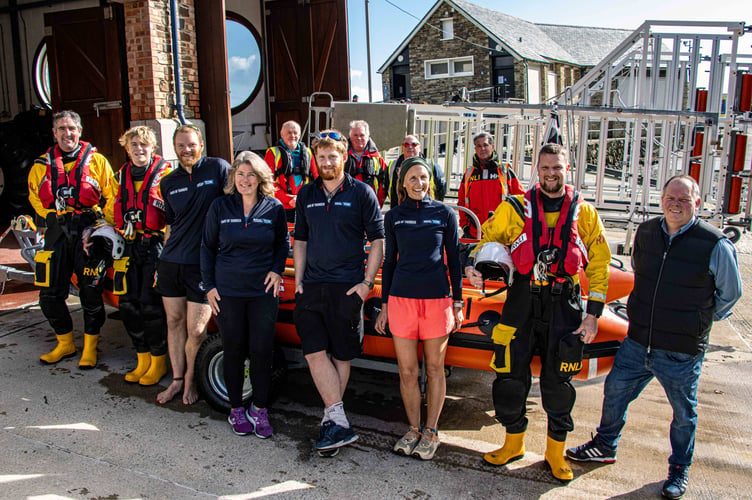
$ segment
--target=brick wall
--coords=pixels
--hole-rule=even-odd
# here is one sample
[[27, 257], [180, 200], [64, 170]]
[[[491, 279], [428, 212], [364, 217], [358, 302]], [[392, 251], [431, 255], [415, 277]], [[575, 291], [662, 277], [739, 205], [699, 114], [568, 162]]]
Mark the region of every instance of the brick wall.
[[[135, 0], [124, 4], [126, 44], [131, 112], [131, 121], [171, 118], [177, 116], [173, 107], [175, 100], [175, 90], [173, 70], [169, 0]], [[194, 0], [183, 0], [179, 3], [178, 14], [180, 20], [179, 33], [179, 45], [185, 116], [189, 118], [200, 118], [197, 57], [195, 49], [196, 41], [194, 14]]]

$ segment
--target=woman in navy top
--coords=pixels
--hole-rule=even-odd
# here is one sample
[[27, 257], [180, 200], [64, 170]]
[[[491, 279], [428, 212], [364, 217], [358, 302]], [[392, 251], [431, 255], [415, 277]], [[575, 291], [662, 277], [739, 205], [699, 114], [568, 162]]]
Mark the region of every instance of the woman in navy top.
[[[239, 435], [254, 434], [262, 439], [271, 436], [273, 431], [268, 419], [267, 406], [272, 367], [271, 362], [280, 287], [289, 249], [289, 239], [284, 207], [274, 196], [274, 184], [271, 170], [261, 158], [252, 152], [241, 152], [235, 160], [229, 173], [224, 196], [215, 200], [209, 209], [205, 223], [201, 248], [202, 289], [206, 291], [210, 306], [216, 316], [224, 347], [224, 375], [232, 410], [228, 420], [234, 432]], [[253, 401], [249, 409], [243, 407], [242, 392], [244, 380], [244, 364], [247, 356], [250, 360], [250, 377], [253, 388]]]
[[[439, 444], [437, 426], [446, 393], [444, 365], [449, 333], [458, 329], [463, 319], [462, 283], [457, 219], [452, 209], [430, 197], [431, 166], [422, 157], [413, 157], [403, 162], [398, 181], [397, 190], [400, 204], [385, 214], [386, 247], [382, 273], [382, 309], [376, 321], [376, 330], [384, 335], [388, 326], [393, 338], [399, 368], [401, 393], [410, 426], [409, 430], [394, 446], [394, 452], [427, 460], [432, 458]], [[425, 425], [421, 428], [421, 396], [418, 384], [418, 344], [422, 340], [428, 382], [427, 395], [427, 415]]]

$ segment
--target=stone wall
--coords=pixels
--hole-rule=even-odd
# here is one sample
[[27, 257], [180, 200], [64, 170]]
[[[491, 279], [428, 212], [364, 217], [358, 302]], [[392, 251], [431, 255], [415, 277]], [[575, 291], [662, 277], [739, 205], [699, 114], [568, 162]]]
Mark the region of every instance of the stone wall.
[[[125, 30], [131, 111], [131, 121], [171, 118], [177, 116], [173, 106], [175, 102], [175, 89], [173, 70], [169, 0], [137, 0], [124, 3]], [[181, 0], [178, 9], [179, 23], [179, 46], [183, 92], [184, 111], [187, 118], [199, 118], [199, 96], [194, 13], [194, 0]]]
[[[451, 12], [452, 7], [444, 2], [415, 35], [409, 44], [410, 58], [410, 97], [413, 102], [442, 103], [451, 99], [455, 92], [462, 87], [470, 89], [490, 87], [490, 59], [487, 49], [482, 49], [488, 44], [488, 36], [458, 12]], [[461, 57], [473, 56], [474, 76], [441, 78], [425, 80], [425, 60]], [[450, 40], [441, 40], [442, 34], [430, 26], [441, 27], [441, 18], [453, 17], [454, 34], [477, 45], [473, 45], [455, 38]], [[472, 94], [473, 101], [490, 101], [492, 97], [490, 90]]]

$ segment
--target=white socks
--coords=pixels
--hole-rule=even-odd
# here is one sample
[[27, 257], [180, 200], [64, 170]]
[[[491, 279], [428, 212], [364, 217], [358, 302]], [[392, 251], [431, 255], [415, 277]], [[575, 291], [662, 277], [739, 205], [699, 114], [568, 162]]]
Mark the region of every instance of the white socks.
[[340, 426], [346, 428], [351, 427], [347, 418], [344, 410], [344, 406], [342, 401], [339, 402], [334, 404], [324, 410], [324, 416], [322, 420], [322, 424], [327, 421], [334, 421], [334, 423]]

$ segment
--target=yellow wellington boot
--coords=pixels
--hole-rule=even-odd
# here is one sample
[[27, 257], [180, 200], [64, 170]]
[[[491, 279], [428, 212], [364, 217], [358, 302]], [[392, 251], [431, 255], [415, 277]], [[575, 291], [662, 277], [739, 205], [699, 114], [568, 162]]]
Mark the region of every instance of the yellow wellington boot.
[[573, 472], [564, 458], [565, 441], [556, 441], [549, 436], [547, 439], [547, 445], [545, 455], [545, 460], [548, 464], [554, 477], [561, 481], [568, 482], [573, 479]]
[[483, 458], [486, 462], [492, 465], [500, 466], [522, 458], [525, 452], [524, 441], [525, 432], [517, 433], [518, 434], [507, 433], [503, 447], [497, 450], [485, 454]]
[[151, 356], [151, 363], [148, 370], [138, 381], [141, 386], [150, 386], [158, 383], [167, 372], [167, 354], [156, 356]]
[[79, 362], [79, 369], [91, 369], [95, 367], [97, 363], [97, 347], [99, 335], [84, 334], [84, 345], [81, 358]]
[[71, 332], [61, 335], [56, 335], [58, 344], [51, 352], [41, 355], [40, 359], [43, 363], [50, 364], [56, 363], [65, 358], [71, 357], [75, 354], [76, 350], [73, 340], [73, 333]]
[[125, 381], [131, 383], [135, 383], [139, 382], [140, 378], [146, 374], [150, 366], [151, 362], [151, 355], [148, 351], [144, 353], [137, 353], [137, 364], [136, 368], [132, 371], [127, 373], [124, 377]]

